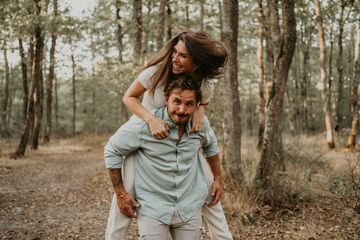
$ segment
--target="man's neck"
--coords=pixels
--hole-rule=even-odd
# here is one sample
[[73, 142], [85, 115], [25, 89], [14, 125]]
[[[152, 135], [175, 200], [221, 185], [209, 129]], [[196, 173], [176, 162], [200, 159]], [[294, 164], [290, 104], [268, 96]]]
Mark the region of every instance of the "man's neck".
[[182, 137], [185, 132], [186, 128], [186, 124], [178, 124], [178, 129], [179, 141], [178, 141], [179, 143]]

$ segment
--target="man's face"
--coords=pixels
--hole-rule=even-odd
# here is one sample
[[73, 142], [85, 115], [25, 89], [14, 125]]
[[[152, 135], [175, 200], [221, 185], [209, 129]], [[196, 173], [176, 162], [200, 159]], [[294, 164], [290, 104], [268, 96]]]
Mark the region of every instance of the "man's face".
[[184, 124], [189, 121], [192, 115], [197, 108], [195, 93], [194, 91], [190, 90], [174, 89], [171, 93], [169, 97], [166, 97], [166, 104], [168, 108], [168, 112], [170, 117], [176, 124], [181, 125], [179, 124]]

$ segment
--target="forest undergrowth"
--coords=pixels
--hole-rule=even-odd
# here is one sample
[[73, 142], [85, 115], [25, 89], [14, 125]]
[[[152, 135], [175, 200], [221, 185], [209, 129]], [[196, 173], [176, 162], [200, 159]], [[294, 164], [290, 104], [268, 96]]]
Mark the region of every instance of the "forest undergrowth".
[[[10, 159], [9, 155], [16, 147], [16, 142], [0, 140], [0, 239], [103, 239], [111, 197], [112, 187], [103, 164], [102, 147], [109, 136], [81, 135], [73, 138], [52, 140], [49, 145], [41, 145], [38, 151], [29, 150], [24, 158]], [[298, 137], [284, 136], [284, 154], [287, 170], [278, 173], [279, 183], [278, 189], [273, 189], [275, 196], [279, 195], [282, 201], [275, 206], [262, 205], [256, 201], [256, 196], [249, 196], [245, 186], [241, 192], [238, 185], [225, 175], [222, 202], [234, 239], [359, 239], [360, 235], [359, 189], [360, 177], [360, 150], [351, 151], [340, 148], [330, 151], [323, 144], [322, 135], [310, 136], [302, 136]], [[243, 137], [242, 156], [242, 165], [245, 175], [245, 181], [248, 187], [255, 174], [259, 155], [256, 149], [256, 139], [252, 137]], [[133, 220], [129, 239], [136, 239], [136, 225]], [[209, 239], [207, 231], [204, 227], [203, 239]]]

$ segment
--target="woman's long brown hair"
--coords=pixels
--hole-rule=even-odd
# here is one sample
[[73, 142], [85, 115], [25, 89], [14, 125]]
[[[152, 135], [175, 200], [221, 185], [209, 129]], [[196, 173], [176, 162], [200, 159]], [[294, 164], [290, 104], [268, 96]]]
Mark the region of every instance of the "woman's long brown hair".
[[150, 90], [152, 95], [159, 84], [166, 86], [172, 79], [172, 53], [175, 46], [179, 41], [183, 41], [193, 62], [197, 66], [192, 76], [200, 85], [202, 80], [214, 78], [220, 76], [224, 71], [224, 66], [227, 60], [227, 52], [220, 42], [212, 39], [208, 33], [199, 31], [197, 32], [185, 31], [178, 34], [165, 45], [149, 62], [143, 69], [147, 68], [151, 66], [158, 65], [159, 68], [151, 78], [153, 83]]

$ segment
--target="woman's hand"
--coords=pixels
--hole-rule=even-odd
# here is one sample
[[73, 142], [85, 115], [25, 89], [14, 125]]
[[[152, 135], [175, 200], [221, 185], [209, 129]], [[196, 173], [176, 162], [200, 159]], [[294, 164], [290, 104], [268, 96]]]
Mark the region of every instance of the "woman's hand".
[[193, 113], [192, 121], [192, 125], [191, 132], [198, 132], [203, 131], [204, 127], [204, 126], [205, 108], [201, 105], [200, 105], [197, 110]]
[[208, 205], [211, 207], [217, 204], [220, 200], [222, 193], [222, 181], [221, 177], [216, 177], [215, 176], [214, 181], [212, 186], [211, 195], [213, 198], [211, 202]]
[[135, 208], [141, 207], [140, 206], [136, 201], [133, 196], [127, 193], [128, 192], [124, 192], [119, 195], [117, 195], [117, 202], [121, 213], [129, 218], [134, 218], [137, 216], [136, 213]]
[[154, 117], [153, 117], [146, 121], [150, 129], [152, 135], [156, 137], [158, 139], [162, 139], [167, 137], [169, 133], [168, 132], [169, 128], [167, 124], [164, 120]]

